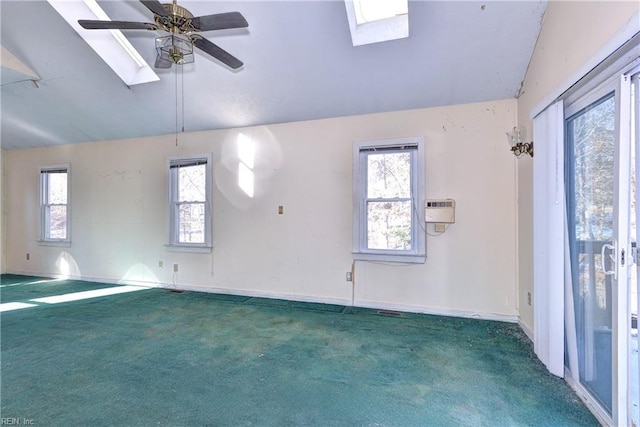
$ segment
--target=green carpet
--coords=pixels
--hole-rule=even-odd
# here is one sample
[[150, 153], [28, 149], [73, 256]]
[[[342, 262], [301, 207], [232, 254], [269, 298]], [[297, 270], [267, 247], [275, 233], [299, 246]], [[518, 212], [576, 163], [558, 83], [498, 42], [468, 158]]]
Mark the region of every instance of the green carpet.
[[[152, 289], [57, 304], [37, 303], [32, 307], [1, 313], [1, 416], [32, 420], [34, 425], [85, 426], [115, 425], [222, 426], [596, 426], [597, 421], [562, 380], [551, 376], [532, 354], [531, 344], [515, 324], [404, 313], [400, 316], [378, 314], [376, 310], [223, 295]], [[72, 281], [42, 281], [34, 277], [3, 275], [0, 291], [2, 303], [27, 302], [34, 298], [110, 287], [114, 285]]]

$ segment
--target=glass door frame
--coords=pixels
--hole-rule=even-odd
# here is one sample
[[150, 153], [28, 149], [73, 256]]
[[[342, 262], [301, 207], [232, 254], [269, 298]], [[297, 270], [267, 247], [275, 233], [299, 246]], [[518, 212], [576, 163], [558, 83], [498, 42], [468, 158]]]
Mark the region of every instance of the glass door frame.
[[[612, 272], [612, 352], [611, 356], [612, 370], [612, 403], [611, 414], [601, 405], [581, 383], [577, 384], [587, 395], [585, 401], [595, 409], [600, 417], [615, 425], [628, 425], [631, 421], [631, 403], [629, 382], [630, 378], [630, 337], [631, 333], [630, 284], [630, 270], [633, 264], [630, 230], [631, 200], [630, 196], [631, 148], [631, 76], [640, 71], [639, 59], [635, 59], [623, 67], [615, 69], [617, 62], [597, 74], [565, 97], [565, 120], [613, 91], [615, 99], [615, 129], [614, 133], [615, 147], [614, 170], [614, 247], [612, 257], [614, 268]], [[579, 381], [579, 373], [569, 372], [570, 376]], [[568, 348], [567, 352], [577, 352], [577, 348]], [[640, 207], [635, 214], [640, 218]], [[636, 124], [638, 115], [638, 108], [636, 107]], [[635, 161], [640, 165], [639, 155]], [[640, 145], [636, 137], [636, 145]], [[565, 304], [573, 304], [572, 300]]]
[[631, 277], [630, 268], [633, 264], [631, 246], [631, 114], [631, 71], [618, 77], [616, 96], [616, 148], [615, 169], [616, 177], [615, 182], [614, 203], [616, 215], [614, 217], [614, 252], [612, 256], [614, 260], [614, 282], [617, 286], [613, 287], [613, 319], [615, 326], [613, 330], [613, 352], [612, 356], [613, 382], [613, 421], [615, 425], [629, 425], [631, 418], [631, 402], [629, 382], [630, 376], [630, 343], [631, 327], [630, 282]]
[[[635, 247], [629, 248], [629, 270], [634, 268], [632, 261], [635, 261], [636, 311], [636, 331], [638, 331], [637, 317], [640, 306], [640, 64], [631, 71], [631, 89], [633, 92], [631, 100], [633, 116], [630, 117], [631, 123], [630, 129], [632, 140], [635, 139], [635, 210], [631, 215], [635, 215], [636, 235], [630, 235], [631, 240], [635, 237]], [[640, 367], [640, 353], [639, 351], [634, 361], [631, 349], [632, 342], [631, 333], [633, 328], [631, 319], [629, 323], [629, 346], [628, 354], [630, 355], [629, 366], [629, 391], [630, 395], [628, 404], [629, 408], [629, 414], [628, 425], [635, 421], [636, 425], [640, 425], [640, 408], [633, 408], [634, 403], [640, 406]], [[629, 306], [629, 316], [633, 315], [633, 310]], [[634, 369], [631, 368], [635, 363], [635, 370], [636, 374], [635, 378], [633, 377]], [[640, 340], [640, 336], [636, 336], [636, 346]], [[630, 274], [630, 280], [633, 280], [633, 274]], [[630, 292], [629, 295], [630, 299], [634, 296]], [[630, 283], [630, 291], [634, 284]], [[633, 396], [634, 387], [636, 396]]]

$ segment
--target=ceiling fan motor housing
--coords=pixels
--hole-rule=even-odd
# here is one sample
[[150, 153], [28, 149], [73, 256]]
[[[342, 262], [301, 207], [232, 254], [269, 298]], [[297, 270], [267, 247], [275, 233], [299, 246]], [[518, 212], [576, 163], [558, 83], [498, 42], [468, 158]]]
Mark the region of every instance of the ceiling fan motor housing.
[[174, 3], [175, 4], [163, 4], [169, 15], [167, 16], [155, 15], [155, 23], [165, 31], [180, 34], [188, 34], [197, 30], [191, 25], [191, 21], [195, 16], [185, 8]]

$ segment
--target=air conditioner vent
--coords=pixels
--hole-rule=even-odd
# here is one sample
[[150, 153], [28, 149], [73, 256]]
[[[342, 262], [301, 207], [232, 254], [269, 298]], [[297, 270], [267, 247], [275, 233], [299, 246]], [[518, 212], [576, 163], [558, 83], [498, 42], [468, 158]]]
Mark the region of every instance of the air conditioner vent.
[[439, 199], [441, 200], [432, 199], [425, 202], [425, 222], [430, 223], [455, 223], [455, 200], [451, 199]]
[[426, 203], [426, 207], [429, 208], [453, 208], [455, 204], [456, 203], [452, 200], [442, 200], [438, 201], [427, 201]]

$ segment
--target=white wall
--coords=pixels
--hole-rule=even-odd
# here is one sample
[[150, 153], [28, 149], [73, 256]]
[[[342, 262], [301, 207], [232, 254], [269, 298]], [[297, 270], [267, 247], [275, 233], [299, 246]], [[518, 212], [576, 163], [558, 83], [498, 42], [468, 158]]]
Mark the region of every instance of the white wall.
[[[547, 7], [541, 32], [531, 60], [518, 102], [518, 123], [525, 126], [531, 137], [532, 123], [529, 116], [535, 106], [545, 100], [577, 72], [619, 32], [629, 26], [640, 29], [637, 13], [640, 9], [640, 4], [636, 1], [572, 1], [552, 0]], [[533, 188], [532, 159], [523, 156], [518, 163], [518, 182], [519, 302], [521, 320], [528, 328], [533, 329], [533, 308], [527, 304], [527, 293], [533, 292], [533, 205], [532, 200]]]
[[[172, 136], [6, 151], [7, 213], [7, 270], [15, 273], [60, 275], [60, 260], [64, 258], [74, 276], [107, 281], [131, 281], [165, 285], [173, 282], [172, 263], [180, 264], [175, 279], [177, 287], [349, 304], [379, 307], [514, 319], [517, 314], [515, 159], [507, 149], [505, 134], [515, 124], [516, 100], [501, 101], [293, 123], [254, 128], [181, 134], [177, 148]], [[354, 292], [344, 276], [352, 265], [352, 141], [410, 136], [425, 135], [427, 144], [427, 198], [456, 198], [456, 221], [445, 234], [427, 239], [427, 263], [416, 265], [388, 265], [357, 262]], [[166, 248], [167, 155], [213, 152], [216, 183], [213, 199], [214, 249], [212, 254], [170, 252]], [[71, 162], [72, 244], [68, 249], [38, 245], [38, 167], [42, 165]], [[241, 131], [258, 143], [256, 195], [252, 200], [242, 194], [236, 184], [237, 155], [234, 142]], [[284, 205], [284, 215], [277, 215], [277, 206]], [[158, 260], [164, 261], [164, 269], [158, 267]]]

